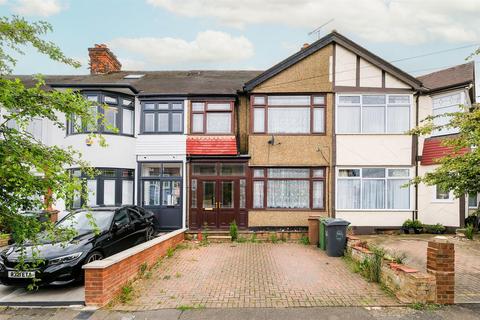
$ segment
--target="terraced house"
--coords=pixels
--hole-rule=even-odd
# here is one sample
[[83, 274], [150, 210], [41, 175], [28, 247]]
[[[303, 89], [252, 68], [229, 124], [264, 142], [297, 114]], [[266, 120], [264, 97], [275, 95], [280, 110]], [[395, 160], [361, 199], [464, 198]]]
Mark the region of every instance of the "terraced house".
[[[437, 141], [456, 132], [439, 132], [427, 140], [406, 133], [428, 115], [456, 110], [459, 105], [474, 102], [474, 64], [468, 64], [415, 78], [338, 33], [332, 32], [265, 71], [122, 71], [120, 62], [104, 44], [89, 49], [91, 74], [82, 76], [47, 76], [46, 81], [51, 90], [78, 89], [90, 100], [109, 105], [109, 109], [98, 108], [97, 112], [104, 112], [106, 122], [119, 129], [117, 134], [100, 127], [109, 145], [106, 149], [87, 139], [88, 127], [78, 133], [71, 124], [65, 132], [56, 131], [45, 121], [38, 119], [34, 126], [46, 143], [73, 147], [81, 151], [85, 159], [100, 170], [101, 175], [84, 183], [90, 194], [88, 199], [74, 201], [74, 207], [80, 207], [84, 200], [91, 206], [136, 203], [157, 213], [161, 229], [191, 228], [226, 229], [233, 220], [243, 229], [306, 227], [310, 216], [333, 216], [349, 220], [359, 233], [400, 227], [406, 219], [420, 219], [427, 223], [441, 223], [450, 227], [461, 226], [470, 206], [476, 203], [477, 195], [471, 195], [470, 200], [453, 198], [448, 191], [424, 186], [403, 187], [410, 179], [435, 167], [435, 161], [444, 151]], [[28, 84], [32, 77], [22, 76]], [[72, 167], [73, 174], [83, 175]], [[79, 119], [64, 119], [70, 123]]]

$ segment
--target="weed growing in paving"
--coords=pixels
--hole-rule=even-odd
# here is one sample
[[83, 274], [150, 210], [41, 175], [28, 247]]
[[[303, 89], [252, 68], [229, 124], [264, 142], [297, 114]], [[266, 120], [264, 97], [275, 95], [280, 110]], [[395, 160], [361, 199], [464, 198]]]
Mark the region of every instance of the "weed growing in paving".
[[257, 243], [260, 241], [257, 239], [257, 235], [254, 233], [253, 233], [250, 239], [250, 242], [253, 243]]
[[134, 290], [132, 285], [130, 284], [132, 283], [128, 283], [128, 284], [122, 287], [121, 290], [119, 297], [120, 302], [124, 303], [124, 304], [132, 300]]
[[229, 232], [230, 232], [231, 241], [236, 241], [238, 238], [238, 227], [235, 220], [233, 220], [230, 224], [230, 228]]
[[238, 243], [244, 243], [248, 241], [245, 237], [241, 237], [241, 236], [237, 238], [236, 241]]
[[177, 278], [183, 277], [182, 276], [182, 274], [178, 272], [175, 274], [176, 279]]
[[307, 236], [304, 234], [303, 233], [299, 241], [299, 242], [304, 245], [308, 245], [310, 244], [308, 236]]
[[177, 307], [177, 310], [184, 311], [196, 309], [204, 309], [205, 307], [205, 305], [199, 304], [196, 304], [192, 305], [181, 305]]
[[169, 275], [165, 275], [163, 278], [163, 280], [170, 280], [171, 278], [171, 276]]
[[274, 243], [274, 244], [278, 242], [279, 241], [276, 233], [272, 233], [269, 238], [270, 242]]
[[143, 277], [145, 274], [148, 268], [148, 264], [145, 262], [141, 264], [139, 269], [139, 273], [140, 277]]
[[465, 229], [464, 233], [466, 238], [470, 240], [473, 240], [474, 232], [475, 231], [473, 226], [474, 225], [470, 223], [470, 225], [469, 223]]
[[175, 249], [173, 248], [168, 248], [166, 253], [166, 257], [169, 258], [171, 258], [174, 254]]

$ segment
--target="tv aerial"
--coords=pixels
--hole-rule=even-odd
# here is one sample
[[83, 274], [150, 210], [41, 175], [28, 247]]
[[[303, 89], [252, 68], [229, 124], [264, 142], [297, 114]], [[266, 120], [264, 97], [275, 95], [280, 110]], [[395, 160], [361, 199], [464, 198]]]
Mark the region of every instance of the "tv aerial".
[[328, 24], [334, 21], [334, 18], [332, 18], [325, 23], [308, 33], [309, 36], [313, 36], [311, 35], [316, 34], [316, 40], [320, 39], [321, 37], [321, 29]]

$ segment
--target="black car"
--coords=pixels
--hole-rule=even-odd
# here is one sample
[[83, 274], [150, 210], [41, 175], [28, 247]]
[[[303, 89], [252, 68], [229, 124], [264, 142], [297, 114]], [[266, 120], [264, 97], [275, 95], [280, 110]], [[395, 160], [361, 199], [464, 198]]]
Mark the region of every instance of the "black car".
[[[83, 273], [82, 266], [87, 263], [107, 257], [153, 238], [155, 231], [152, 213], [140, 207], [131, 205], [119, 207], [105, 207], [86, 210], [78, 210], [66, 216], [55, 225], [56, 228], [67, 228], [74, 229], [77, 234], [71, 242], [53, 242], [44, 237], [41, 243], [36, 246], [24, 246], [25, 252], [22, 257], [20, 246], [14, 245], [0, 254], [0, 282], [6, 285], [27, 285], [32, 283], [32, 278], [40, 279], [39, 285], [48, 284], [54, 282], [69, 282], [83, 279]], [[39, 260], [33, 258], [33, 252], [38, 252], [37, 256], [44, 260], [42, 264], [20, 272], [17, 267], [23, 256], [25, 264], [32, 263]], [[91, 223], [93, 218], [96, 223]]]

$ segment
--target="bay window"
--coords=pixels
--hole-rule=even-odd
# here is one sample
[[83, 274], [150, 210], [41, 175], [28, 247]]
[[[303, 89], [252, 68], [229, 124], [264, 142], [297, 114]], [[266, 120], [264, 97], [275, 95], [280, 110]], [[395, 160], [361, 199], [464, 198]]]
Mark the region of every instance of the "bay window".
[[84, 182], [84, 187], [87, 192], [85, 200], [82, 198], [80, 194], [75, 194], [71, 207], [75, 209], [84, 206], [92, 207], [97, 206], [109, 206], [133, 204], [134, 200], [134, 169], [97, 168], [98, 174], [94, 177], [87, 176], [78, 169], [72, 169], [71, 171], [72, 175], [81, 178]]
[[343, 95], [337, 95], [337, 125], [336, 129], [337, 133], [371, 133], [373, 134], [386, 133], [398, 134], [407, 132], [410, 128], [410, 119], [411, 99], [411, 95], [357, 95], [353, 94]]
[[324, 209], [325, 168], [255, 168], [253, 171], [253, 208], [290, 209]]
[[191, 109], [192, 113], [191, 118], [191, 133], [208, 134], [229, 134], [233, 133], [233, 109], [234, 101], [221, 102], [215, 101], [216, 102], [194, 101], [191, 105]]
[[337, 209], [355, 209], [378, 210], [390, 209], [405, 210], [410, 209], [410, 186], [404, 187], [409, 181], [410, 177], [410, 170], [403, 168], [348, 168], [338, 170], [337, 179]]
[[183, 133], [183, 121], [184, 109], [183, 102], [179, 101], [146, 101], [141, 103], [142, 107], [141, 130], [142, 134], [149, 134], [176, 133], [180, 134]]
[[256, 95], [252, 97], [252, 118], [253, 124], [252, 129], [253, 133], [278, 134], [300, 134], [321, 133], [325, 133], [325, 113], [326, 97], [323, 95], [317, 95], [313, 96], [307, 95], [298, 95], [286, 96], [282, 95], [260, 96]]
[[83, 92], [84, 95], [87, 100], [99, 104], [92, 106], [92, 113], [97, 119], [98, 117], [96, 124], [83, 125], [82, 120], [78, 117], [74, 117], [67, 122], [67, 134], [84, 133], [88, 133], [92, 132], [97, 133], [114, 133], [133, 136], [134, 134], [134, 101], [133, 97], [113, 93], [95, 92]]

